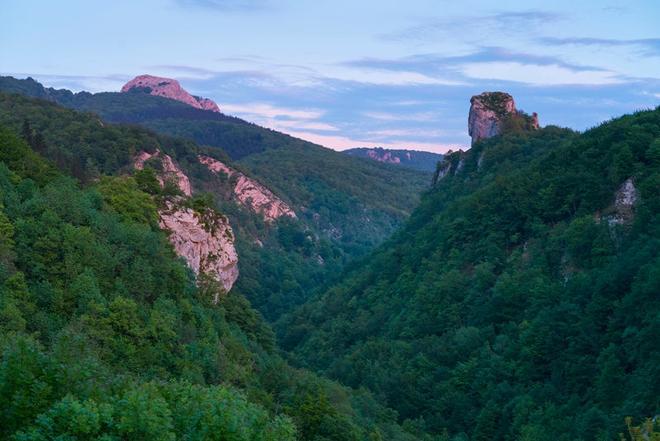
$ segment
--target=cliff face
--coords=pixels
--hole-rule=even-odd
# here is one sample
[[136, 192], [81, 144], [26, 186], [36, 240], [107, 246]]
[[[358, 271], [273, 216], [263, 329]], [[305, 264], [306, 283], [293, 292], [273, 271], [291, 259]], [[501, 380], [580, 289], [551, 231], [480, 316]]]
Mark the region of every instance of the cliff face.
[[160, 159], [162, 170], [158, 175], [158, 179], [162, 187], [166, 181], [173, 181], [185, 196], [192, 196], [192, 188], [189, 179], [172, 159], [170, 156], [159, 151], [152, 153], [142, 151], [135, 159], [134, 164], [134, 168], [141, 170], [143, 169], [146, 162], [152, 158], [156, 158]]
[[143, 89], [148, 90], [149, 94], [163, 97], [179, 101], [199, 109], [217, 112], [221, 112], [216, 103], [211, 99], [194, 96], [190, 94], [180, 86], [179, 82], [173, 79], [166, 78], [147, 75], [140, 75], [127, 83], [122, 87], [121, 92], [128, 92], [133, 89]]
[[501, 134], [501, 122], [506, 116], [516, 112], [515, 103], [512, 96], [506, 93], [500, 92], [485, 92], [471, 98], [470, 103], [471, 103], [468, 121], [468, 132], [472, 139], [472, 144], [483, 139]]
[[226, 293], [229, 291], [239, 276], [238, 265], [238, 257], [234, 244], [234, 235], [226, 217], [210, 210], [204, 213], [198, 213], [189, 208], [178, 207], [174, 204], [168, 203], [166, 209], [159, 211], [160, 221], [160, 226], [169, 233], [169, 238], [177, 254], [185, 259], [190, 268], [197, 274], [204, 273], [219, 281]]
[[284, 201], [279, 198], [263, 185], [221, 162], [211, 157], [200, 155], [198, 158], [200, 162], [208, 167], [208, 169], [214, 173], [222, 173], [235, 180], [235, 184], [233, 190], [233, 194], [239, 202], [253, 211], [262, 215], [266, 221], [272, 221], [283, 216], [288, 216], [293, 218], [297, 218], [296, 214]]
[[629, 178], [625, 181], [624, 181], [615, 194], [615, 198], [611, 213], [605, 218], [610, 226], [617, 225], [628, 225], [632, 223], [634, 218], [634, 210], [639, 198], [639, 193], [634, 183], [633, 178]]
[[506, 120], [513, 118], [519, 118], [529, 129], [539, 129], [538, 116], [535, 112], [531, 117], [517, 110], [512, 96], [503, 92], [485, 92], [471, 98], [470, 103], [471, 103], [468, 121], [468, 132], [472, 139], [472, 144], [484, 139], [502, 134]]
[[[210, 209], [200, 213], [182, 205], [183, 198], [178, 197], [169, 201], [158, 211], [160, 228], [168, 232], [169, 239], [177, 254], [185, 259], [190, 268], [197, 274], [204, 273], [218, 281], [227, 293], [238, 278], [238, 256], [234, 245], [235, 241], [234, 234], [226, 217]], [[143, 151], [134, 160], [134, 169], [144, 169], [146, 161], [157, 157], [161, 163], [161, 169], [157, 177], [163, 187], [166, 181], [172, 180], [185, 196], [191, 196], [192, 192], [190, 180], [170, 156], [158, 151], [151, 153]]]

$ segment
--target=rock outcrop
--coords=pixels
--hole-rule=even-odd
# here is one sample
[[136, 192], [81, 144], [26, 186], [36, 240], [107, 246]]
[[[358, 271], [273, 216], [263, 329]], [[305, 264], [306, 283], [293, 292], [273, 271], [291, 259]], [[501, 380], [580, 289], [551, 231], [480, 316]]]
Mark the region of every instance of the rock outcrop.
[[[238, 277], [238, 256], [234, 245], [235, 241], [233, 231], [226, 217], [209, 208], [200, 213], [184, 205], [185, 198], [178, 196], [166, 202], [164, 207], [158, 210], [160, 228], [168, 233], [169, 239], [177, 254], [185, 259], [188, 265], [197, 275], [204, 273], [219, 282], [222, 286], [225, 292], [229, 291]], [[144, 168], [146, 162], [153, 158], [160, 159], [160, 165], [157, 176], [162, 188], [168, 180], [174, 182], [185, 196], [192, 196], [192, 190], [189, 178], [169, 155], [157, 150], [153, 154], [145, 151], [140, 152], [134, 160], [134, 168], [140, 170]]]
[[179, 82], [173, 79], [166, 78], [149, 75], [140, 75], [131, 80], [122, 87], [121, 92], [128, 92], [135, 89], [145, 90], [152, 95], [159, 96], [179, 101], [196, 108], [216, 112], [221, 112], [216, 103], [211, 99], [194, 96], [190, 94], [180, 86]]
[[503, 92], [485, 92], [471, 98], [470, 103], [471, 103], [468, 121], [468, 132], [472, 139], [473, 145], [480, 140], [496, 136], [501, 134], [504, 128], [504, 124], [507, 119], [519, 117], [529, 129], [538, 129], [538, 115], [535, 113], [529, 116], [517, 110], [512, 96]]
[[615, 198], [613, 208], [613, 212], [606, 217], [607, 221], [610, 226], [617, 225], [627, 225], [632, 223], [634, 216], [634, 210], [639, 198], [639, 193], [635, 186], [632, 178], [628, 178], [619, 188], [615, 194]]
[[160, 160], [162, 169], [158, 175], [158, 179], [162, 187], [166, 183], [164, 182], [172, 180], [185, 196], [192, 196], [192, 189], [189, 178], [185, 174], [172, 159], [169, 155], [163, 153], [158, 150], [153, 153], [151, 153], [144, 151], [140, 152], [134, 161], [134, 168], [140, 170], [144, 168], [146, 162], [153, 158], [157, 158]]
[[205, 273], [218, 281], [227, 293], [238, 278], [238, 256], [235, 249], [233, 232], [226, 217], [210, 210], [204, 213], [198, 213], [189, 208], [179, 207], [170, 202], [165, 209], [159, 212], [160, 220], [160, 227], [168, 232], [170, 240], [177, 254], [185, 259], [188, 265], [196, 274]]
[[233, 192], [234, 196], [239, 202], [253, 211], [262, 215], [265, 220], [269, 222], [284, 216], [294, 218], [298, 218], [290, 206], [278, 197], [270, 190], [260, 183], [248, 177], [242, 173], [211, 157], [200, 155], [198, 158], [201, 163], [207, 166], [209, 170], [216, 174], [221, 173], [232, 179], [234, 183]]

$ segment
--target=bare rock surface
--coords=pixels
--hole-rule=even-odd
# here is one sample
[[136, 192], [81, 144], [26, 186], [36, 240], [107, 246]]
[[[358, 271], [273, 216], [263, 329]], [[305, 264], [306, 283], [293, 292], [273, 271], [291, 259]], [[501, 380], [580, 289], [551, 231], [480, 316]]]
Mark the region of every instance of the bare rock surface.
[[180, 86], [179, 82], [173, 79], [148, 75], [140, 75], [131, 80], [122, 87], [121, 92], [128, 92], [133, 89], [147, 89], [151, 95], [159, 96], [179, 101], [196, 108], [216, 112], [221, 112], [216, 103], [211, 99], [194, 96], [190, 94]]
[[[469, 113], [468, 124], [468, 132], [472, 139], [473, 145], [480, 140], [496, 136], [501, 134], [503, 129], [503, 123], [508, 117], [519, 115], [523, 116], [524, 114], [516, 109], [515, 101], [510, 94], [502, 92], [485, 92], [481, 94], [473, 96], [470, 101], [471, 104]], [[534, 113], [530, 116], [526, 116], [529, 120], [529, 125], [531, 129], [539, 129], [538, 114]]]
[[634, 210], [639, 198], [639, 194], [632, 178], [629, 178], [625, 181], [624, 181], [615, 194], [615, 199], [613, 208], [614, 212], [607, 217], [608, 225], [624, 225], [632, 223], [634, 216]]
[[[160, 228], [168, 233], [169, 239], [177, 255], [184, 258], [189, 266], [197, 275], [204, 273], [219, 282], [222, 286], [225, 292], [229, 291], [239, 276], [238, 263], [238, 256], [235, 246], [235, 236], [227, 218], [213, 210], [208, 209], [201, 213], [183, 205], [184, 198], [178, 197], [173, 200], [166, 202], [165, 207], [158, 210]], [[153, 158], [158, 158], [161, 162], [161, 169], [157, 176], [162, 187], [166, 181], [173, 180], [184, 195], [191, 196], [192, 192], [189, 178], [180, 168], [169, 155], [158, 150], [153, 153], [143, 151], [138, 154], [134, 161], [134, 168], [140, 170], [144, 168], [146, 162]]]
[[207, 156], [200, 155], [198, 158], [201, 163], [207, 166], [209, 170], [215, 173], [222, 173], [235, 180], [235, 184], [233, 189], [233, 193], [237, 200], [253, 211], [262, 215], [266, 221], [272, 221], [283, 216], [287, 216], [293, 218], [297, 218], [297, 216], [290, 206], [262, 184], [238, 171], [215, 159]]
[[134, 161], [134, 168], [141, 170], [144, 168], [146, 162], [152, 158], [156, 158], [160, 159], [162, 167], [162, 173], [159, 173], [158, 178], [162, 187], [165, 183], [165, 181], [170, 180], [174, 182], [184, 195], [188, 196], [192, 196], [192, 189], [190, 181], [188, 177], [172, 159], [169, 155], [163, 153], [157, 150], [156, 152], [152, 153], [144, 151], [140, 152]]
[[238, 256], [234, 244], [234, 237], [233, 232], [226, 217], [210, 210], [202, 214], [196, 212], [189, 208], [177, 207], [170, 202], [166, 209], [159, 212], [160, 220], [160, 227], [168, 232], [170, 240], [177, 254], [185, 259], [188, 265], [196, 274], [205, 273], [221, 283], [226, 293], [230, 290], [237, 279], [239, 274], [238, 265]]

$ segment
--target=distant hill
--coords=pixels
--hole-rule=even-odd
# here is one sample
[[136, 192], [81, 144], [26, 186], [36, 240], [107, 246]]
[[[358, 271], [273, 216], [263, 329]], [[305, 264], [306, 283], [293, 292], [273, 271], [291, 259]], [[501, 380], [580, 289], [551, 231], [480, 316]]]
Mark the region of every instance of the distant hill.
[[374, 148], [354, 148], [343, 151], [345, 154], [356, 157], [371, 159], [375, 161], [397, 165], [404, 167], [422, 171], [431, 172], [435, 171], [438, 162], [442, 159], [443, 155], [424, 151], [397, 149], [388, 149], [378, 147]]

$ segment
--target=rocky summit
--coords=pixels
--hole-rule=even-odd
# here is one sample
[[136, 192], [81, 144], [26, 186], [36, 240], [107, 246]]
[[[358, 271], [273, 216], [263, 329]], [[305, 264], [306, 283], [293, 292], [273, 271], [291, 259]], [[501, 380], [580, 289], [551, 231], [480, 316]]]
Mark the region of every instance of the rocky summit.
[[538, 118], [536, 112], [530, 116], [521, 111], [517, 110], [513, 97], [510, 94], [502, 92], [484, 92], [479, 95], [473, 96], [470, 101], [471, 104], [469, 113], [468, 126], [469, 135], [471, 136], [473, 145], [480, 140], [499, 135], [503, 132], [507, 121], [519, 120], [525, 122], [529, 129], [539, 129]]
[[135, 90], [142, 90], [147, 92], [152, 95], [159, 96], [182, 102], [198, 109], [216, 112], [221, 112], [218, 106], [213, 100], [192, 95], [182, 88], [178, 81], [173, 79], [148, 75], [140, 75], [128, 82], [122, 87], [121, 92], [127, 92]]

